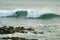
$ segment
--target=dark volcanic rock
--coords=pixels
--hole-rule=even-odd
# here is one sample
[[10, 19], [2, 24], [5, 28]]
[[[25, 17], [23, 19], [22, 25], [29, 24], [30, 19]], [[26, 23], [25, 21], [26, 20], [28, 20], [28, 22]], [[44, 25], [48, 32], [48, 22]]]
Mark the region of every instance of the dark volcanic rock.
[[19, 27], [14, 28], [13, 26], [6, 27], [8, 26], [2, 26], [4, 27], [0, 27], [0, 34], [9, 34], [17, 32], [22, 33], [27, 33], [29, 31], [34, 31], [34, 29], [33, 28], [29, 28]]
[[29, 28], [26, 30], [33, 31], [35, 30], [33, 28]]
[[41, 34], [46, 34], [43, 32], [38, 32]]
[[10, 40], [8, 39], [13, 40], [39, 40], [37, 39], [30, 39], [24, 38], [14, 37], [10, 38], [9, 37], [5, 38], [0, 38], [3, 39]]

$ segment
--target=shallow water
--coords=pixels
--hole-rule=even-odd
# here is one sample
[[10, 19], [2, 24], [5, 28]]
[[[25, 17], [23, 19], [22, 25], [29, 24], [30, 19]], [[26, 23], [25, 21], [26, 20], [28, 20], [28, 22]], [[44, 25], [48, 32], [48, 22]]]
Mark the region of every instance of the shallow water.
[[21, 17], [19, 18], [0, 18], [0, 25], [5, 25], [18, 26], [29, 26], [30, 24], [30, 26], [42, 24], [43, 25], [57, 25], [57, 27], [60, 23], [60, 18], [47, 19], [29, 19]]
[[[23, 27], [21, 26], [28, 28], [33, 28], [38, 32], [42, 31], [43, 32], [46, 34], [36, 34], [30, 33], [30, 32], [26, 34], [24, 33], [15, 33], [1, 36], [0, 34], [0, 37], [20, 37], [31, 39], [31, 38], [34, 39], [32, 38], [36, 39], [41, 40], [39, 39], [46, 40], [56, 40], [54, 39], [59, 40], [60, 40], [59, 38], [60, 38], [59, 34], [60, 35], [59, 33], [60, 33], [59, 31], [60, 29], [60, 24], [59, 26], [60, 22], [60, 19], [59, 18], [49, 19], [29, 19], [22, 17], [18, 18], [0, 18], [0, 26], [2, 27], [4, 25], [18, 27], [18, 26]], [[19, 35], [20, 36], [18, 36], [18, 35]]]

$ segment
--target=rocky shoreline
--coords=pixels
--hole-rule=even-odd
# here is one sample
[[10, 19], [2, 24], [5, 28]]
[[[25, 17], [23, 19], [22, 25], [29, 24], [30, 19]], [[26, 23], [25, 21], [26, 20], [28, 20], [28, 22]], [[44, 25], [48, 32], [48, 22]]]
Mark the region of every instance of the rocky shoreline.
[[[26, 35], [29, 31], [30, 32], [34, 34], [44, 34], [44, 32], [38, 32], [34, 30], [36, 29], [32, 28], [28, 28], [20, 27], [21, 26], [17, 27], [12, 26], [6, 27], [8, 26], [2, 26], [4, 27], [0, 27], [0, 34], [12, 34], [17, 32], [18, 33], [26, 33]], [[8, 40], [10, 39], [13, 40], [38, 40], [36, 39], [30, 39], [26, 38], [14, 37], [8, 38], [10, 37], [4, 37], [0, 39], [6, 40], [4, 39]]]
[[4, 27], [0, 27], [0, 34], [11, 34], [17, 32], [22, 33], [26, 33], [30, 32], [36, 34], [44, 34], [44, 32], [38, 32], [33, 29], [35, 28], [30, 28], [18, 27], [14, 28], [13, 26], [6, 27], [8, 26], [2, 26]]

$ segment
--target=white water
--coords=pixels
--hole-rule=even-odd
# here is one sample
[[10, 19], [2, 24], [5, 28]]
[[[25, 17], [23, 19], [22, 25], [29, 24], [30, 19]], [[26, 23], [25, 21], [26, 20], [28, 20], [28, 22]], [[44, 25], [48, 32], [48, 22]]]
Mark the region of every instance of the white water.
[[56, 13], [48, 8], [44, 8], [39, 11], [34, 11], [28, 10], [27, 18], [28, 17], [30, 17], [35, 18], [40, 17], [46, 13], [55, 13], [56, 15]]
[[3, 17], [10, 16], [14, 15], [15, 11], [9, 10], [0, 10], [0, 17]]

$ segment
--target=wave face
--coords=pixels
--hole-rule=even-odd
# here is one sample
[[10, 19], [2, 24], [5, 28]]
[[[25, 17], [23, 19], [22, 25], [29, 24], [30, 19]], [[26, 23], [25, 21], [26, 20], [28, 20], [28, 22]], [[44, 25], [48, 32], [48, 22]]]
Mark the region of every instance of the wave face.
[[42, 11], [37, 12], [39, 11], [37, 11], [25, 10], [0, 10], [0, 17], [22, 17], [23, 16], [29, 18], [37, 18], [44, 19], [48, 18], [59, 17], [60, 15], [55, 14], [57, 13], [47, 11], [43, 12], [45, 11], [42, 12]]
[[58, 17], [60, 17], [60, 15], [57, 15], [53, 13], [46, 13], [44, 14], [40, 17], [37, 18], [44, 19], [48, 19]]

